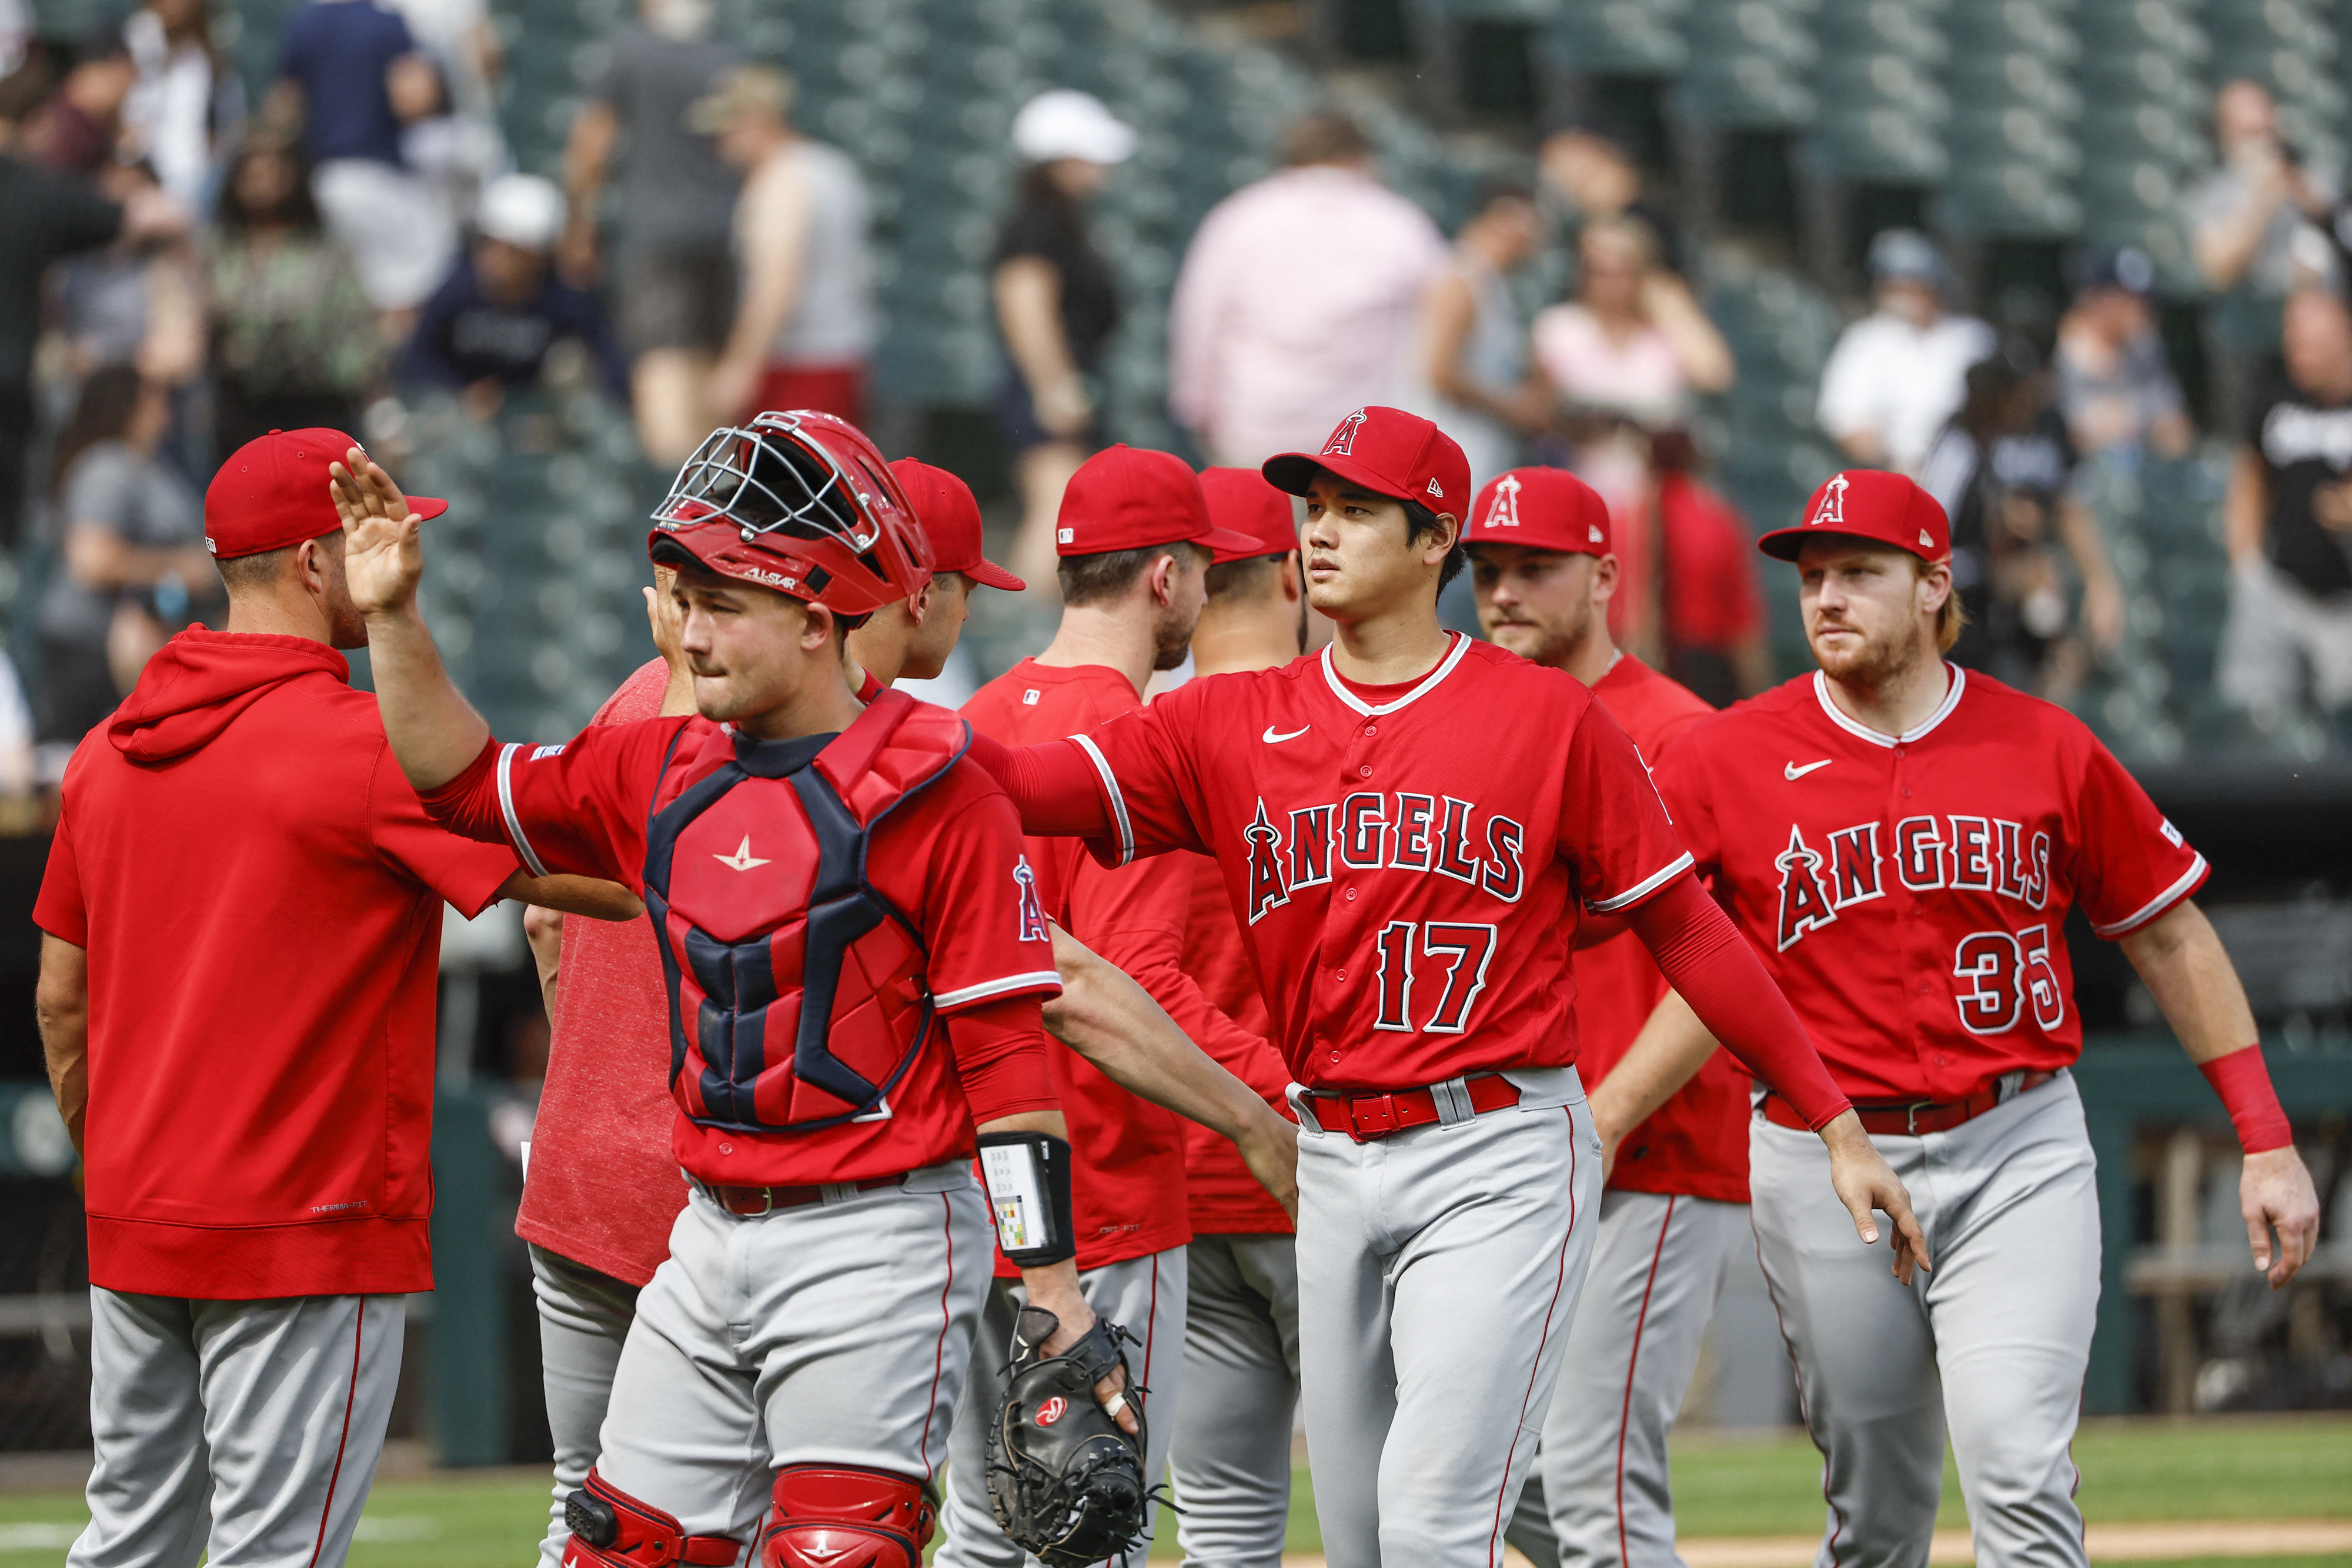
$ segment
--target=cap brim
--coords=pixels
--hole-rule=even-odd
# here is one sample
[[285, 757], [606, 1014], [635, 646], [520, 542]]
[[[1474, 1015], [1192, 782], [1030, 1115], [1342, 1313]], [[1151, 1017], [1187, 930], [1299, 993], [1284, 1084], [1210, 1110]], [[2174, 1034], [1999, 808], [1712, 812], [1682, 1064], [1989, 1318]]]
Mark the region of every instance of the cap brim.
[[1202, 533], [1195, 536], [1190, 541], [1208, 548], [1218, 560], [1244, 558], [1268, 553], [1255, 538], [1237, 531], [1213, 526]]
[[1932, 564], [1949, 557], [1932, 557], [1915, 547], [1873, 536], [1830, 528], [1815, 528], [1801, 526], [1771, 530], [1759, 537], [1756, 542], [1759, 552], [1778, 559], [1794, 563], [1807, 539], [1837, 539], [1875, 548], [1901, 549]]
[[948, 569], [960, 571], [977, 584], [1007, 591], [1024, 591], [1027, 585], [1024, 580], [1003, 568], [982, 558], [965, 567]]
[[1349, 456], [1330, 454], [1310, 455], [1303, 453], [1287, 453], [1267, 459], [1260, 470], [1265, 478], [1277, 488], [1293, 495], [1306, 497], [1317, 471], [1327, 471], [1375, 495], [1402, 501], [1410, 497], [1393, 488], [1391, 483]]
[[445, 499], [410, 495], [404, 497], [410, 516], [419, 520], [428, 520], [443, 515], [448, 509], [448, 502]]

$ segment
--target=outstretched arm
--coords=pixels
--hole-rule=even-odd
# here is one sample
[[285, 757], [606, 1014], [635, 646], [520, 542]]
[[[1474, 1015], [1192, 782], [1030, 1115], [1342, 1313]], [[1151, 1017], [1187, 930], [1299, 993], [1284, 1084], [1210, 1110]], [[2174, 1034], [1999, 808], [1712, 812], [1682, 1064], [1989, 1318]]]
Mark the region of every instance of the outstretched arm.
[[1019, 810], [1024, 833], [1106, 839], [1116, 831], [1097, 773], [1082, 749], [1067, 740], [1015, 747], [974, 730], [968, 756], [1005, 788]]
[[415, 601], [422, 567], [421, 522], [412, 515], [398, 486], [379, 465], [355, 445], [341, 463], [331, 465], [331, 492], [345, 532], [344, 570], [351, 596], [367, 626], [371, 664], [382, 716], [394, 753], [411, 786], [421, 794], [446, 784], [468, 768], [491, 738], [488, 727], [450, 681]]
[[1232, 1140], [1255, 1175], [1296, 1218], [1297, 1128], [1250, 1087], [1196, 1046], [1139, 984], [1055, 925], [1052, 927], [1055, 966], [1062, 978], [1063, 992], [1044, 1005], [1045, 1028], [1124, 1088]]
[[[1692, 875], [1685, 875], [1630, 913], [1628, 919], [1697, 1022], [1800, 1111], [1830, 1151], [1832, 1182], [1865, 1244], [1879, 1239], [1873, 1210], [1884, 1210], [1895, 1228], [1894, 1272], [1907, 1284], [1916, 1268], [1929, 1267], [1924, 1235], [1909, 1204], [1907, 1191], [1864, 1132], [1858, 1116], [1826, 1072], [1790, 1006], [1736, 929]], [[1706, 1059], [1685, 1028], [1667, 1042], [1676, 1061], [1696, 1056], [1672, 1086], [1678, 1087]]]
[[1603, 1144], [1604, 1177], [1612, 1168], [1622, 1138], [1659, 1109], [1696, 1075], [1717, 1048], [1716, 1040], [1678, 992], [1669, 989], [1624, 1054], [1589, 1092], [1590, 1106]]
[[2287, 1284], [2308, 1260], [2318, 1238], [2319, 1207], [2314, 1183], [2296, 1149], [2262, 1059], [2257, 1029], [2231, 961], [2207, 917], [2192, 900], [2184, 899], [2147, 925], [2121, 938], [2120, 945], [2187, 1051], [2221, 1098], [2245, 1152], [2240, 1197], [2255, 1265], [2267, 1273], [2273, 1290]]

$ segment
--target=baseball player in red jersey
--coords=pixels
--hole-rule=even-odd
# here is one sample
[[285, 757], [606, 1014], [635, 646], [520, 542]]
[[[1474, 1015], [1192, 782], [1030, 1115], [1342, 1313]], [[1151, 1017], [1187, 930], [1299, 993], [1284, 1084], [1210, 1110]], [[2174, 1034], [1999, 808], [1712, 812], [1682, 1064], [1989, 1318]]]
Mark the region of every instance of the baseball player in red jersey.
[[[1540, 1565], [1573, 1561], [1625, 1568], [1671, 1568], [1675, 1561], [1666, 1443], [1690, 1384], [1732, 1245], [1748, 1236], [1745, 1134], [1748, 1090], [1738, 1065], [1720, 1052], [1672, 1100], [1630, 1131], [1618, 1117], [1614, 1067], [1666, 988], [1663, 975], [1637, 937], [1624, 932], [1580, 948], [1575, 960], [1580, 1075], [1587, 1081], [1595, 1124], [1610, 1155], [1591, 1270], [1567, 1345], [1536, 1466], [1510, 1539]], [[1559, 469], [1529, 466], [1498, 476], [1476, 497], [1466, 538], [1481, 627], [1500, 646], [1585, 682], [1654, 767], [1683, 732], [1715, 710], [1694, 694], [1613, 645], [1607, 610], [1619, 579], [1607, 503], [1583, 481]]]
[[954, 474], [911, 458], [902, 458], [889, 465], [935, 553], [932, 573], [922, 590], [881, 609], [848, 634], [851, 680], [862, 701], [901, 680], [931, 680], [940, 675], [968, 619], [971, 592], [976, 586], [1017, 592], [1026, 589], [1024, 580], [983, 556], [982, 515], [970, 487]]
[[1457, 520], [1470, 492], [1462, 452], [1426, 419], [1374, 406], [1347, 415], [1318, 454], [1283, 454], [1264, 465], [1270, 482], [1308, 498], [1304, 533], [1309, 601], [1336, 622], [1335, 644], [1276, 671], [1200, 679], [1085, 736], [1015, 752], [974, 745], [1013, 793], [1029, 831], [1078, 834], [1108, 863], [1181, 848], [1216, 856], [1292, 1076], [1300, 1124], [1298, 1257], [1302, 1389], [1326, 1552], [1339, 1565], [1494, 1564], [1549, 1401], [1590, 1248], [1601, 1151], [1579, 1082], [1569, 947], [1580, 907], [1626, 917], [1675, 986], [1761, 1075], [1791, 1095], [1832, 1147], [1833, 1178], [1859, 1233], [1876, 1237], [1875, 1206], [1912, 1237], [1907, 1200], [1744, 944], [1696, 883], [1631, 741], [1577, 681], [1440, 628], [1435, 597], [1460, 560]]
[[[554, 1454], [554, 1505], [541, 1555], [544, 1568], [557, 1568], [568, 1539], [564, 1502], [593, 1468], [616, 1365], [641, 1291], [668, 1252], [668, 1237], [687, 1194], [671, 1148], [667, 1008], [658, 946], [649, 925], [575, 921], [534, 907], [528, 926], [549, 984], [551, 1047], [517, 1228], [530, 1247], [541, 1338], [542, 1378]], [[891, 465], [931, 550], [932, 575], [911, 597], [882, 607], [848, 634], [849, 677], [866, 702], [900, 677], [935, 676], [960, 634], [972, 585], [1020, 590], [1021, 580], [983, 557], [980, 513], [969, 489], [952, 475], [908, 458]], [[692, 674], [677, 646], [679, 629], [669, 570], [658, 569], [646, 601], [658, 656], [633, 674], [591, 721], [594, 726], [693, 713]]]
[[[2116, 940], [2228, 1107], [2247, 1153], [2241, 1195], [2257, 1262], [2283, 1285], [2315, 1240], [2317, 1201], [2263, 1068], [2254, 1025], [2229, 958], [2191, 896], [2208, 868], [2110, 753], [2071, 715], [1942, 659], [1959, 629], [1944, 510], [1906, 476], [1850, 469], [1818, 489], [1800, 523], [1762, 536], [1760, 548], [1799, 566], [1803, 619], [1820, 669], [1692, 727], [1657, 767], [1658, 782], [1689, 848], [1788, 997], [1888, 1161], [1914, 1185], [1937, 1269], [1898, 1285], [1871, 1256], [1840, 1244], [1801, 1115], [1775, 1089], [1751, 1125], [1750, 1179], [1758, 1248], [1797, 1370], [1803, 1417], [1825, 1458], [1822, 1568], [1915, 1564], [1926, 1559], [1948, 1432], [1982, 1563], [2085, 1563], [2070, 1453], [2099, 1287], [2100, 1231], [2091, 1146], [2069, 1066], [2082, 1047], [2061, 926], [2078, 905], [2097, 935]], [[1672, 996], [1618, 1071], [1665, 1088], [1710, 1049], [1705, 1029]]]
[[[1087, 459], [1066, 487], [1055, 526], [1063, 616], [1050, 645], [982, 687], [961, 710], [978, 732], [1007, 744], [1034, 743], [1084, 731], [1139, 706], [1150, 674], [1182, 662], [1202, 602], [1203, 575], [1213, 549], [1248, 543], [1213, 527], [1195, 476], [1173, 455], [1114, 445]], [[1078, 1197], [1076, 1218], [1081, 1284], [1096, 1312], [1139, 1335], [1137, 1380], [1149, 1390], [1145, 1477], [1158, 1481], [1180, 1408], [1188, 1269], [1182, 1123], [1164, 1110], [1142, 1102], [1072, 1052], [1049, 1051], [1058, 1094], [1069, 1116]], [[1136, 979], [1214, 1058], [1245, 1062], [1269, 1048], [1212, 1008], [1181, 964], [1192, 878], [1180, 862], [1113, 869], [1092, 863], [1069, 839], [1031, 839], [1024, 862], [1041, 922], [1049, 918]], [[992, 1412], [970, 1405], [953, 1434], [945, 1539], [939, 1559], [948, 1568], [1020, 1564], [1024, 1555], [996, 1523], [986, 1488], [985, 1439]], [[992, 1387], [1005, 1375], [1019, 1300], [1008, 1268], [983, 1312], [975, 1375]]]
[[[1183, 1372], [1185, 1394], [1169, 1455], [1184, 1561], [1202, 1568], [1278, 1568], [1288, 1516], [1298, 1362], [1297, 1279], [1292, 1218], [1244, 1165], [1229, 1140], [1190, 1123], [1183, 1128], [1187, 1200], [1192, 1232]], [[1196, 677], [1275, 668], [1297, 659], [1305, 648], [1305, 592], [1292, 501], [1254, 469], [1211, 468], [1199, 476], [1214, 523], [1254, 542], [1220, 550], [1205, 579], [1206, 599], [1192, 643]], [[1182, 966], [1218, 1009], [1255, 1036], [1270, 1037], [1273, 1026], [1213, 859], [1175, 854], [1192, 867], [1192, 896], [1185, 931]], [[1287, 1070], [1269, 1043], [1249, 1082], [1273, 1105], [1286, 1106]]]
[[[791, 412], [715, 433], [679, 475], [650, 543], [656, 563], [676, 568], [698, 716], [588, 729], [564, 747], [499, 747], [446, 676], [415, 604], [422, 538], [395, 486], [359, 453], [337, 477], [355, 601], [366, 617], [379, 702], [396, 756], [433, 816], [470, 837], [509, 843], [528, 865], [592, 865], [641, 891], [660, 936], [670, 1007], [676, 1152], [694, 1190], [672, 1233], [671, 1255], [643, 1292], [617, 1369], [595, 1469], [570, 1503], [570, 1564], [733, 1564], [750, 1550], [769, 1568], [858, 1562], [914, 1568], [931, 1529], [939, 1469], [986, 1285], [990, 1205], [971, 1174], [976, 1135], [988, 1150], [1000, 1235], [1065, 1343], [1094, 1324], [1069, 1258], [1067, 1157], [1039, 1029], [1038, 999], [1057, 989], [1046, 935], [1031, 915], [1017, 821], [997, 786], [961, 761], [969, 727], [893, 692], [860, 710], [845, 679], [842, 624], [917, 590], [929, 562], [896, 482], [862, 434], [826, 415]], [[1096, 1394], [1129, 1424], [1116, 1369]]]

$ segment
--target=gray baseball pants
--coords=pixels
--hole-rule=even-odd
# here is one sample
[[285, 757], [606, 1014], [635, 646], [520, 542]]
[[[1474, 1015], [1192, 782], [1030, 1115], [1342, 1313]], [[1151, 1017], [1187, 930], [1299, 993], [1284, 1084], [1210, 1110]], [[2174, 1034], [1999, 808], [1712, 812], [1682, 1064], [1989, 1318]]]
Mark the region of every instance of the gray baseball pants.
[[824, 1201], [751, 1218], [730, 1214], [696, 1191], [673, 1226], [670, 1257], [639, 1294], [598, 1441], [597, 1472], [617, 1490], [676, 1516], [688, 1533], [732, 1536], [755, 1551], [758, 1529], [770, 1510], [773, 1469], [793, 1464], [842, 1463], [930, 1481], [942, 1461], [988, 1279], [993, 1230], [971, 1162], [961, 1159], [919, 1169], [900, 1186], [860, 1192], [847, 1184], [829, 1189]]
[[2100, 1233], [2092, 1150], [2073, 1076], [2065, 1073], [1945, 1133], [1873, 1139], [1908, 1189], [1935, 1266], [1906, 1290], [1890, 1276], [1888, 1242], [1864, 1249], [1829, 1184], [1827, 1155], [1816, 1136], [1757, 1119], [1751, 1124], [1751, 1192], [1759, 1257], [1794, 1363], [1804, 1420], [1823, 1457], [1827, 1516], [1819, 1568], [1917, 1568], [1926, 1563], [1939, 1498], [1942, 1459], [1948, 1429], [1973, 1530], [1977, 1561], [1988, 1568], [2087, 1568], [2082, 1521], [2072, 1494], [2080, 1477], [2069, 1457], [2099, 1293]]
[[[933, 1568], [1014, 1568], [1037, 1563], [1006, 1537], [994, 1518], [985, 1484], [986, 1439], [1009, 1376], [1011, 1341], [1025, 1291], [1018, 1281], [995, 1280], [990, 1286], [972, 1355], [971, 1386], [952, 1430], [946, 1503], [941, 1511], [944, 1539]], [[1188, 1249], [1181, 1247], [1079, 1272], [1082, 1293], [1097, 1316], [1127, 1327], [1142, 1343], [1127, 1347], [1130, 1384], [1146, 1388], [1146, 1482], [1156, 1485], [1163, 1475], [1180, 1405], [1189, 1278]], [[1139, 1563], [1149, 1552], [1150, 1533], [1133, 1553]], [[1156, 1508], [1147, 1511], [1147, 1533], [1156, 1522]]]
[[1592, 1261], [1568, 1343], [1535, 1469], [1507, 1539], [1542, 1568], [1570, 1561], [1595, 1568], [1675, 1568], [1675, 1552], [1667, 1449], [1669, 1436], [1690, 1386], [1733, 1246], [1749, 1241], [1748, 1207], [1684, 1196], [1609, 1189], [1602, 1194]]
[[1170, 1454], [1179, 1541], [1188, 1568], [1279, 1568], [1289, 1511], [1292, 1438], [1298, 1392], [1298, 1282], [1294, 1237], [1276, 1233], [1196, 1236], [1191, 1245], [1183, 1369], [1184, 1396]]
[[583, 1485], [597, 1457], [599, 1439], [623, 1346], [635, 1315], [639, 1288], [535, 1244], [529, 1245], [540, 1329], [544, 1396], [553, 1448], [553, 1499], [550, 1528], [539, 1553], [542, 1568], [560, 1568], [569, 1532], [564, 1521], [564, 1499]]
[[1293, 1092], [1300, 1120], [1298, 1258], [1302, 1395], [1323, 1542], [1331, 1568], [1493, 1568], [1503, 1550], [1503, 1533], [1532, 1464], [1592, 1248], [1601, 1147], [1574, 1070], [1509, 1073], [1523, 1092], [1520, 1104], [1474, 1116], [1457, 1080], [1436, 1092], [1456, 1118], [1362, 1145], [1314, 1121], [1314, 1101]]
[[95, 1463], [86, 1493], [92, 1520], [67, 1555], [70, 1568], [194, 1568], [203, 1555], [217, 1568], [324, 1568], [344, 1562], [380, 1457], [403, 1354], [404, 1296], [315, 1296], [249, 1301], [212, 1301], [121, 1293], [92, 1287], [91, 1403]]

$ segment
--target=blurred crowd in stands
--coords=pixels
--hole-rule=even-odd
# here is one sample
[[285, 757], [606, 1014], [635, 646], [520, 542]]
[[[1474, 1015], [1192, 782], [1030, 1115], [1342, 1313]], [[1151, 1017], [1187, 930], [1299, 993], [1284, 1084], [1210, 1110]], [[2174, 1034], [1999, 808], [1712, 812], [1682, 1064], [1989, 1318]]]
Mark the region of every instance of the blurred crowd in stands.
[[[404, 397], [438, 388], [484, 421], [519, 387], [597, 390], [627, 407], [646, 458], [674, 465], [713, 427], [761, 407], [820, 407], [864, 423], [879, 325], [867, 243], [873, 204], [855, 157], [797, 129], [791, 77], [714, 38], [700, 0], [645, 0], [581, 102], [557, 170], [518, 172], [497, 120], [500, 42], [478, 0], [310, 0], [284, 21], [273, 81], [251, 101], [215, 47], [213, 0], [149, 0], [120, 24], [76, 39], [39, 37], [20, 0], [0, 0], [0, 574], [19, 662], [0, 670], [0, 794], [23, 795], [107, 715], [161, 640], [221, 606], [202, 535], [202, 485], [227, 453], [272, 427], [383, 431]], [[2182, 219], [2205, 282], [2206, 421], [2200, 434], [2159, 332], [2155, 264], [2133, 248], [2077, 256], [2055, 330], [2002, 332], [1963, 309], [1956, 272], [1935, 240], [1899, 227], [1869, 239], [1867, 309], [1843, 329], [1821, 378], [1815, 419], [1844, 461], [1910, 471], [1946, 504], [1970, 626], [1958, 657], [2061, 700], [2124, 644], [2129, 605], [2077, 476], [2226, 449], [2230, 612], [2212, 680], [2223, 701], [2249, 713], [2352, 708], [2352, 331], [2337, 172], [2306, 165], [2280, 139], [2269, 94], [2238, 80], [2217, 95], [2214, 171], [2187, 194]], [[1276, 172], [1217, 204], [1192, 239], [1168, 308], [1170, 409], [1200, 461], [1238, 465], [1320, 441], [1351, 407], [1390, 401], [1429, 413], [1463, 443], [1480, 483], [1522, 461], [1570, 466], [1610, 498], [1622, 559], [1617, 640], [1719, 702], [1773, 680], [1751, 525], [1707, 482], [1698, 416], [1741, 372], [1706, 307], [1702, 267], [1612, 124], [1575, 118], [1545, 128], [1526, 183], [1480, 190], [1450, 241], [1428, 212], [1383, 186], [1371, 143], [1349, 118], [1323, 110], [1291, 124]], [[1019, 490], [1013, 562], [1049, 596], [1055, 510], [1069, 474], [1106, 441], [1102, 370], [1129, 300], [1088, 222], [1089, 202], [1131, 169], [1136, 133], [1097, 97], [1061, 89], [1034, 98], [1011, 126], [1021, 165], [989, 263], [1004, 366], [994, 412]]]

